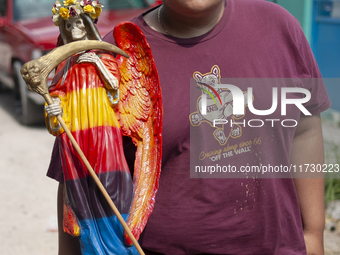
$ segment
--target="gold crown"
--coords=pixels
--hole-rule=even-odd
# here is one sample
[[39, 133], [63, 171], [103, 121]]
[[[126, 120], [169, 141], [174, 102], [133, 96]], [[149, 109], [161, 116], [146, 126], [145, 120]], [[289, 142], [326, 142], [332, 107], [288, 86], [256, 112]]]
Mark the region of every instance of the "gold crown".
[[59, 21], [60, 17], [66, 20], [70, 17], [76, 17], [82, 13], [88, 14], [90, 16], [94, 23], [96, 23], [102, 11], [103, 5], [98, 2], [100, 1], [84, 0], [67, 0], [63, 1], [63, 4], [60, 0], [56, 0], [55, 4], [53, 4], [53, 6], [52, 10], [53, 16], [52, 20], [56, 26], [59, 26]]

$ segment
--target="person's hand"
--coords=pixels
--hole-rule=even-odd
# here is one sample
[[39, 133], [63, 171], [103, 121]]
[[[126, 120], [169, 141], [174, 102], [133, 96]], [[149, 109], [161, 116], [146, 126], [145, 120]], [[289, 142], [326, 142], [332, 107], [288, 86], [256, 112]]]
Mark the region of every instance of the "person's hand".
[[56, 116], [60, 114], [61, 114], [62, 110], [61, 111], [60, 99], [58, 98], [52, 98], [53, 102], [53, 104], [49, 105], [45, 105], [45, 110], [48, 116]]
[[323, 233], [313, 233], [305, 230], [304, 233], [304, 237], [307, 251], [307, 255], [324, 255], [323, 238]]

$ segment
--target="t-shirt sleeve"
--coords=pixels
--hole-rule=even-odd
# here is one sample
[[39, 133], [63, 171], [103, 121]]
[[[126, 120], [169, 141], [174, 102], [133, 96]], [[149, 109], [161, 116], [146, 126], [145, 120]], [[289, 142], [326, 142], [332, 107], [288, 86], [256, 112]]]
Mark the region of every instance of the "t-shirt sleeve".
[[[116, 45], [113, 35], [113, 30], [110, 31], [110, 32], [106, 34], [103, 38], [103, 41], [110, 43], [114, 45]], [[136, 20], [137, 20], [139, 16], [138, 16], [134, 18], [130, 21], [136, 24]]]
[[103, 41], [107, 42], [111, 44], [115, 45], [115, 41], [113, 37], [113, 30], [110, 31], [110, 32], [106, 34], [103, 38]]
[[300, 53], [304, 61], [304, 65], [306, 66], [309, 71], [309, 78], [304, 78], [302, 82], [304, 83], [303, 86], [308, 89], [311, 93], [311, 99], [304, 105], [306, 108], [312, 115], [320, 113], [328, 109], [331, 105], [331, 103], [327, 93], [325, 85], [323, 80], [318, 66], [311, 49], [308, 42], [301, 29], [301, 36]]
[[61, 159], [59, 149], [58, 138], [56, 138], [54, 144], [52, 152], [50, 164], [47, 172], [47, 176], [61, 183], [65, 182], [64, 181], [63, 169], [62, 168]]
[[311, 93], [311, 98], [308, 102], [304, 104], [305, 108], [313, 115], [318, 114], [330, 108], [331, 104], [330, 100], [327, 93], [324, 82], [322, 78], [306, 78], [308, 79], [303, 79], [304, 87], [308, 89]]

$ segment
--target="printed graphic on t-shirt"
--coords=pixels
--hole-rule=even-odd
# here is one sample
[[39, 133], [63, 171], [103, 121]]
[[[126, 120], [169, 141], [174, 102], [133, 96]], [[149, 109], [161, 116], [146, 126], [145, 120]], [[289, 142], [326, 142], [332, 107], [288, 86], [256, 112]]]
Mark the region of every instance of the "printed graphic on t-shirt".
[[[201, 95], [197, 100], [197, 111], [190, 114], [189, 118], [192, 126], [198, 126], [204, 123], [208, 123], [214, 129], [212, 134], [219, 143], [221, 145], [225, 145], [229, 139], [234, 139], [242, 136], [242, 126], [238, 124], [234, 124], [231, 128], [229, 125], [219, 125], [214, 127], [213, 123], [214, 119], [219, 119], [232, 120], [233, 123], [236, 123], [243, 119], [245, 115], [233, 115], [233, 100], [232, 93], [228, 90], [220, 89], [215, 89], [215, 85], [220, 83], [221, 76], [220, 75], [220, 68], [215, 64], [208, 73], [203, 74], [198, 71], [194, 72], [193, 76], [202, 92], [202, 94], [207, 94], [207, 109], [206, 114], [202, 114], [202, 100]], [[244, 92], [244, 107], [247, 107], [247, 91]]]

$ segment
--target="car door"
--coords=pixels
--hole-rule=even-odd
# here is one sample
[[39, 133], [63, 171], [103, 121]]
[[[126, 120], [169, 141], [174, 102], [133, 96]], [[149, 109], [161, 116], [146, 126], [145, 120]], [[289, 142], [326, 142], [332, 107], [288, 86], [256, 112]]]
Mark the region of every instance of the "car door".
[[9, 9], [10, 0], [0, 0], [0, 70], [2, 75], [10, 76], [11, 66], [11, 58], [12, 52], [8, 38], [8, 37], [10, 33], [9, 29], [10, 30], [9, 26], [11, 22], [11, 18], [9, 12], [10, 7]]

